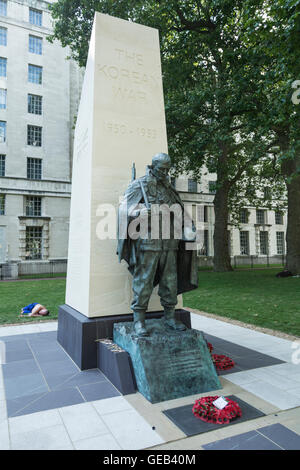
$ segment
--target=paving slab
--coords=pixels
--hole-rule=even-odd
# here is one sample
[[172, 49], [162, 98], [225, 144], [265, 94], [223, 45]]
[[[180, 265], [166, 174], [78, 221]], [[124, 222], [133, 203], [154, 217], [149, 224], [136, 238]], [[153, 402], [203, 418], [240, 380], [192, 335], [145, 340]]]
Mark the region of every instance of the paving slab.
[[36, 432], [24, 432], [13, 434], [11, 436], [11, 449], [14, 450], [70, 450], [74, 448], [70, 439], [68, 435], [64, 425], [57, 425], [50, 427], [39, 429], [38, 434], [38, 438]]
[[106, 414], [113, 413], [121, 411], [133, 409], [132, 405], [122, 396], [117, 396], [115, 397], [99, 400], [92, 402], [92, 404], [100, 416]]
[[104, 434], [108, 434], [108, 429], [107, 427], [91, 403], [83, 403], [77, 405], [64, 407], [59, 409], [59, 412], [63, 422], [72, 441], [76, 441], [95, 437]]
[[9, 434], [8, 421], [6, 420], [2, 420], [4, 421], [0, 421], [0, 450], [9, 450], [10, 448], [10, 439]]
[[78, 388], [80, 392], [86, 401], [92, 401], [109, 398], [122, 395], [108, 380], [100, 382], [84, 385], [79, 385]]
[[41, 429], [63, 424], [61, 417], [58, 410], [54, 409], [20, 416], [11, 418], [8, 419], [10, 431], [11, 435], [15, 434], [22, 433], [37, 431]]
[[261, 435], [255, 431], [249, 431], [249, 432], [232, 437], [210, 443], [202, 446], [206, 450], [282, 450], [282, 448], [262, 435]]
[[114, 437], [110, 434], [105, 434], [98, 436], [92, 438], [79, 440], [74, 442], [74, 446], [76, 450], [122, 450], [122, 449]]
[[161, 437], [151, 426], [138, 412], [132, 409], [133, 410], [125, 410], [121, 412], [107, 414], [102, 416], [102, 418], [109, 430], [121, 447], [123, 449], [130, 450], [135, 449], [135, 450], [147, 448], [165, 442]]
[[300, 450], [300, 436], [298, 435], [281, 424], [277, 423], [272, 425], [261, 428], [256, 431], [266, 437], [278, 445], [283, 449], [288, 450]]
[[71, 388], [66, 390], [52, 391], [45, 394], [33, 401], [23, 408], [14, 413], [14, 416], [19, 416], [19, 415], [35, 413], [41, 411], [52, 409], [60, 408], [64, 406], [68, 406], [74, 404], [82, 403], [85, 401], [82, 396], [80, 392], [76, 389]]

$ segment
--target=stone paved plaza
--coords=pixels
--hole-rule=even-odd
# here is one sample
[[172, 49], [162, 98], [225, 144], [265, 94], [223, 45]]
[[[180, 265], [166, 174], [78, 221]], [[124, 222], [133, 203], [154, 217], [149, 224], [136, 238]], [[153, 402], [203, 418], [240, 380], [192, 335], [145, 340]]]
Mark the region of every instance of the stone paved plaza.
[[[57, 322], [48, 322], [0, 328], [1, 367], [0, 378], [0, 449], [47, 449], [130, 450], [149, 449], [164, 450], [255, 449], [300, 449], [300, 378], [299, 343], [197, 314], [191, 313], [192, 327], [203, 331], [207, 340], [212, 343], [215, 353], [228, 355], [235, 361], [235, 368], [219, 374], [223, 389], [159, 403], [153, 405], [139, 393], [123, 396], [98, 369], [80, 371], [56, 340]], [[211, 427], [191, 415], [189, 410], [197, 398], [207, 395], [233, 396], [241, 403], [243, 418], [229, 425]]]

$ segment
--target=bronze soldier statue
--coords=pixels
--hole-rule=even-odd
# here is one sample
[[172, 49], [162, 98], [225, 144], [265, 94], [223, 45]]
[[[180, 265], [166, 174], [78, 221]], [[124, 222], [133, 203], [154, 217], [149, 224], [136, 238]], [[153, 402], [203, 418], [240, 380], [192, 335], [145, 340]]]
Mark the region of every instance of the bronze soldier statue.
[[[140, 336], [148, 336], [145, 324], [145, 316], [151, 294], [155, 285], [159, 285], [158, 294], [164, 310], [165, 325], [169, 328], [180, 331], [185, 330], [185, 325], [181, 322], [177, 321], [175, 317], [175, 307], [177, 303], [177, 295], [181, 293], [198, 287], [196, 251], [186, 249], [186, 242], [195, 240], [196, 235], [194, 226], [191, 221], [189, 234], [183, 225], [187, 219], [183, 204], [178, 193], [170, 183], [168, 175], [171, 165], [170, 156], [164, 153], [158, 153], [153, 158], [146, 175], [132, 181], [124, 195], [124, 199], [119, 208], [119, 224], [118, 247], [117, 253], [120, 263], [123, 258], [128, 264], [128, 268], [133, 276], [133, 299], [131, 305], [133, 311], [134, 327], [135, 333]], [[145, 217], [150, 221], [151, 207], [164, 205], [170, 207], [177, 204], [182, 217], [180, 237], [174, 236], [175, 218], [175, 212], [170, 215], [170, 234], [169, 238], [164, 238], [161, 230], [162, 220], [162, 215], [158, 215], [159, 230], [155, 238], [151, 236], [151, 227], [148, 226], [147, 233], [133, 239], [128, 232], [129, 224], [138, 217]], [[119, 230], [122, 224], [123, 229]], [[124, 226], [126, 232], [124, 236]], [[155, 219], [151, 218], [151, 222]]]

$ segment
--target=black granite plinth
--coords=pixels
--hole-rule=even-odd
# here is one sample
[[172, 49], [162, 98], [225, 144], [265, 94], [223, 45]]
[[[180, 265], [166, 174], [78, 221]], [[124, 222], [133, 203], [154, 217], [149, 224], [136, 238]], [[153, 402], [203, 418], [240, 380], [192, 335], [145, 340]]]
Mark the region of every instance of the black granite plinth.
[[222, 388], [220, 383], [202, 332], [192, 329], [188, 329], [184, 331], [175, 331], [166, 325], [163, 318], [146, 320], [146, 326], [149, 336], [143, 337], [136, 335], [131, 322], [121, 322], [114, 325], [114, 342], [129, 353], [131, 358], [138, 389], [151, 403], [155, 403]]
[[[81, 370], [97, 368], [97, 347], [96, 340], [106, 338], [113, 339], [113, 323], [133, 321], [133, 314], [106, 316], [89, 318], [79, 312], [66, 304], [59, 307], [57, 340]], [[176, 312], [176, 318], [181, 321], [189, 328], [191, 329], [190, 312], [179, 308]], [[146, 317], [149, 319], [162, 317], [163, 313], [161, 310], [157, 312], [147, 312]]]
[[137, 387], [130, 357], [128, 353], [117, 346], [110, 340], [97, 340], [98, 356], [98, 367], [118, 390], [124, 395], [135, 393]]

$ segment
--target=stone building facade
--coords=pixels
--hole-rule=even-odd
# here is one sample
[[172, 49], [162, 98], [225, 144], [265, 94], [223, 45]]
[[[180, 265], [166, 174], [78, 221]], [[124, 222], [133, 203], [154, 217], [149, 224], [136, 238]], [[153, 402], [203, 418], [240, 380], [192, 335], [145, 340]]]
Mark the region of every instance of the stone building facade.
[[[67, 261], [74, 120], [77, 112], [84, 72], [71, 60], [66, 60], [69, 50], [56, 41], [52, 44], [46, 39], [52, 30], [52, 20], [48, 10], [49, 0], [0, 0], [0, 264], [17, 262], [19, 266], [33, 266], [38, 271], [37, 266], [56, 260]], [[285, 252], [286, 216], [262, 209], [258, 211], [250, 207], [244, 212], [240, 229], [228, 224], [231, 256], [250, 257], [281, 257]], [[210, 262], [213, 255], [214, 212], [213, 207], [215, 175], [209, 175], [199, 184], [185, 176], [177, 178], [175, 184], [184, 202], [191, 205], [192, 215], [203, 237], [198, 246], [199, 259]]]
[[[237, 264], [247, 264], [250, 262], [259, 263], [263, 263], [267, 260], [271, 263], [283, 263], [286, 250], [286, 244], [285, 239], [286, 235], [287, 213], [281, 213], [266, 209], [262, 206], [261, 208], [250, 207], [246, 207], [241, 211], [239, 227], [237, 227], [232, 223], [228, 222], [229, 246], [229, 250], [232, 257], [236, 258]], [[200, 264], [211, 264], [214, 253], [213, 244], [214, 220], [214, 209], [213, 205], [214, 195], [214, 188], [216, 176], [212, 174], [208, 174], [202, 177], [201, 185], [187, 176], [182, 176], [173, 181], [184, 202], [189, 205], [198, 230], [202, 232], [202, 236], [198, 245], [198, 253]], [[251, 257], [256, 259], [251, 261]]]
[[46, 38], [52, 32], [52, 20], [48, 10], [49, 2], [41, 0], [0, 0], [0, 262], [36, 263], [67, 259], [69, 210], [70, 206], [73, 125], [79, 102], [83, 73], [74, 62], [66, 59], [69, 53], [68, 48], [62, 48], [59, 42], [50, 43]]

